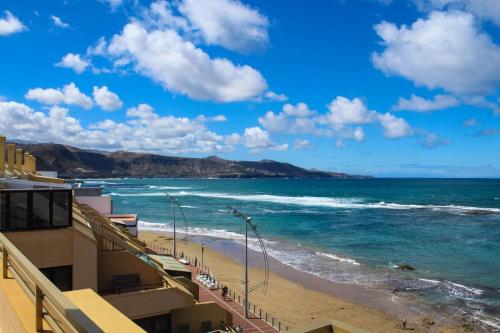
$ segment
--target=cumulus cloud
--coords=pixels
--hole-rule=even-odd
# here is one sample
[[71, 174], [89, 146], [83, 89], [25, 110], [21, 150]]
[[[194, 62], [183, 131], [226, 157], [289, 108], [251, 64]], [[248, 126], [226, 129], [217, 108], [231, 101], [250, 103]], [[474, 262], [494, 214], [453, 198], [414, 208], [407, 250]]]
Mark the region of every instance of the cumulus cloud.
[[426, 99], [412, 94], [411, 99], [399, 98], [398, 102], [393, 108], [394, 111], [406, 111], [427, 112], [444, 109], [450, 108], [459, 105], [460, 101], [456, 97], [449, 95], [437, 95], [432, 99]]
[[81, 92], [77, 86], [72, 82], [61, 88], [50, 88], [46, 89], [40, 88], [35, 88], [31, 89], [25, 94], [25, 98], [29, 100], [34, 100], [40, 103], [47, 105], [56, 105], [60, 104], [75, 105], [87, 109], [91, 108], [93, 105], [92, 99]]
[[22, 22], [9, 11], [4, 11], [4, 16], [0, 18], [0, 36], [3, 36], [21, 32], [27, 29]]
[[260, 152], [267, 149], [281, 151], [288, 150], [288, 144], [277, 144], [272, 141], [268, 133], [259, 127], [253, 127], [251, 128], [246, 128], [244, 132], [243, 139], [243, 143], [246, 148], [250, 149], [251, 152], [256, 153]]
[[87, 60], [80, 58], [82, 57], [78, 54], [68, 53], [57, 63], [56, 62], [56, 66], [60, 67], [69, 68], [73, 69], [75, 72], [79, 74], [83, 72], [90, 64]]
[[304, 103], [299, 103], [295, 105], [287, 104], [283, 106], [282, 112], [276, 113], [269, 111], [262, 117], [258, 119], [261, 126], [266, 130], [270, 132], [293, 134], [304, 134], [327, 137], [333, 137], [337, 138], [337, 146], [345, 146], [345, 139], [350, 139], [360, 142], [365, 140], [365, 133], [363, 129], [360, 125], [371, 124], [378, 124], [382, 127], [384, 136], [393, 139], [411, 136], [415, 133], [412, 128], [403, 118], [397, 117], [389, 113], [382, 114], [368, 109], [362, 100], [358, 98], [350, 99], [340, 96], [338, 96], [327, 105], [328, 112], [320, 114], [316, 111], [312, 110]]
[[55, 26], [56, 26], [60, 28], [65, 29], [70, 27], [68, 23], [64, 22], [58, 17], [54, 15], [51, 15], [50, 17]]
[[[226, 136], [213, 132], [205, 125], [204, 121], [197, 118], [175, 117], [170, 115], [160, 116], [150, 105], [142, 104], [127, 110], [127, 119], [123, 122], [118, 122], [108, 119], [84, 127], [79, 120], [71, 116], [69, 109], [59, 106], [55, 106], [39, 111], [21, 103], [10, 101], [0, 101], [0, 132], [10, 137], [26, 140], [42, 142], [55, 142], [87, 148], [104, 149], [117, 149], [133, 151], [143, 151], [168, 154], [199, 153], [213, 153], [230, 151], [234, 149], [236, 144], [242, 144], [241, 137], [235, 133]], [[272, 145], [270, 139], [263, 136], [265, 143], [258, 143], [259, 136], [250, 131], [246, 142], [256, 149], [279, 149], [279, 145]], [[249, 143], [253, 137], [254, 143]]]
[[136, 71], [160, 83], [168, 90], [186, 95], [192, 98], [202, 100], [214, 100], [220, 102], [228, 102], [248, 100], [261, 94], [267, 87], [266, 81], [258, 71], [247, 65], [237, 65], [224, 58], [211, 58], [203, 51], [190, 42], [185, 40], [173, 29], [157, 30], [148, 31], [140, 22], [133, 22], [126, 25], [121, 33], [113, 37], [107, 48], [107, 52], [115, 61], [115, 65], [120, 66], [131, 64]]
[[110, 91], [106, 85], [100, 88], [94, 85], [93, 90], [93, 96], [96, 103], [98, 105], [105, 111], [113, 111], [118, 109], [122, 107], [123, 103], [117, 94]]
[[288, 97], [284, 94], [280, 94], [273, 91], [267, 91], [264, 95], [265, 98], [270, 101], [274, 101], [283, 102], [288, 100]]
[[420, 133], [420, 143], [423, 148], [428, 149], [433, 149], [442, 146], [450, 144], [450, 141], [446, 139], [440, 137], [436, 134], [434, 133], [430, 133], [424, 131], [424, 132]]
[[108, 4], [110, 6], [111, 10], [115, 10], [119, 7], [124, 3], [124, 0], [99, 0], [100, 2]]
[[212, 45], [220, 45], [230, 50], [242, 52], [249, 52], [256, 48], [260, 48], [265, 46], [269, 43], [268, 32], [269, 23], [267, 18], [256, 10], [236, 0], [185, 0], [180, 3], [178, 9], [188, 19], [193, 29], [199, 32], [207, 44]]
[[441, 88], [456, 94], [490, 94], [495, 92], [500, 82], [500, 48], [491, 40], [490, 36], [479, 30], [473, 15], [463, 12], [454, 11], [450, 12], [432, 12], [426, 19], [419, 19], [410, 26], [403, 25], [399, 27], [393, 23], [385, 22], [375, 25], [375, 31], [382, 40], [383, 50], [372, 54], [373, 65], [388, 75], [398, 75], [413, 81], [417, 85], [426, 87], [430, 89]]
[[464, 10], [470, 12], [481, 19], [491, 21], [500, 26], [500, 2], [497, 0], [414, 0], [420, 10], [424, 11], [428, 11], [436, 9], [443, 10], [443, 9], [454, 10]]
[[295, 139], [293, 145], [294, 149], [298, 150], [299, 149], [305, 149], [312, 148], [313, 146], [313, 145], [309, 140], [303, 139]]

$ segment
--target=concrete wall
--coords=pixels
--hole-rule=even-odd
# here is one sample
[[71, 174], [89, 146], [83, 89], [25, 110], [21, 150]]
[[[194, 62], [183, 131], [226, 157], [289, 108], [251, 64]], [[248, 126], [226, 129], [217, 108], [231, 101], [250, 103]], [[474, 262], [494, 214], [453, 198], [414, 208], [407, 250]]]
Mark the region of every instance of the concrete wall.
[[0, 288], [0, 332], [10, 332], [14, 333], [21, 332], [26, 332], [14, 309], [7, 296], [2, 288]]
[[97, 246], [94, 240], [90, 239], [79, 232], [75, 231], [73, 238], [73, 289], [75, 290], [88, 288], [97, 292], [98, 288], [98, 255]]
[[100, 253], [100, 271], [98, 283], [98, 287], [99, 291], [113, 291], [113, 284], [112, 280], [114, 275], [135, 274], [139, 274], [140, 276], [141, 284], [156, 283], [162, 280], [157, 271], [140, 259], [129, 252], [125, 251], [106, 251]]
[[79, 203], [86, 204], [95, 209], [101, 213], [106, 215], [111, 214], [112, 214], [112, 197], [110, 196], [80, 196], [76, 198]]
[[221, 321], [224, 321], [227, 325], [232, 326], [233, 324], [232, 319], [232, 315], [224, 309], [212, 302], [206, 303], [199, 303], [189, 307], [173, 310], [171, 313], [171, 320], [172, 333], [179, 332], [180, 325], [188, 323], [189, 325], [189, 331], [192, 333], [202, 333], [202, 323], [206, 321], [211, 321], [213, 330], [219, 329], [221, 326]]
[[97, 291], [98, 279], [98, 264], [97, 247], [95, 241], [89, 238], [72, 228], [63, 228], [61, 229], [42, 230], [11, 232], [5, 233], [6, 237], [38, 268], [42, 268], [64, 266], [73, 266], [73, 289], [82, 289], [89, 288]]
[[36, 267], [41, 268], [63, 266], [73, 265], [73, 228], [65, 228], [61, 229], [41, 230], [11, 232], [4, 233], [6, 236]]
[[189, 307], [193, 305], [194, 301], [192, 297], [175, 288], [163, 288], [159, 289], [156, 289], [104, 296], [107, 301], [125, 315], [132, 320], [150, 317], [169, 313], [171, 311], [176, 308], [183, 307]]

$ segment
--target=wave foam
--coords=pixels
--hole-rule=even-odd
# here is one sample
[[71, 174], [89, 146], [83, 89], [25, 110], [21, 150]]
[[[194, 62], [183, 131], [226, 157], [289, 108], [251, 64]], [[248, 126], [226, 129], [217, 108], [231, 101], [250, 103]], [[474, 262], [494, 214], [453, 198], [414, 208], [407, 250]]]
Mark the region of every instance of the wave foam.
[[336, 255], [330, 253], [316, 252], [315, 253], [315, 254], [326, 257], [342, 262], [350, 263], [350, 264], [358, 266], [361, 264], [359, 263], [353, 259], [340, 257]]
[[461, 214], [500, 214], [500, 208], [474, 207], [470, 206], [450, 205], [428, 205], [408, 204], [386, 203], [382, 201], [377, 203], [362, 203], [360, 198], [335, 198], [325, 197], [303, 196], [299, 197], [262, 194], [250, 194], [246, 195], [240, 194], [202, 192], [194, 192], [180, 191], [172, 194], [176, 196], [193, 196], [213, 198], [228, 199], [243, 201], [265, 202], [278, 204], [336, 208], [355, 209], [388, 209], [401, 210], [424, 209], [429, 209], [435, 211], [440, 211]]

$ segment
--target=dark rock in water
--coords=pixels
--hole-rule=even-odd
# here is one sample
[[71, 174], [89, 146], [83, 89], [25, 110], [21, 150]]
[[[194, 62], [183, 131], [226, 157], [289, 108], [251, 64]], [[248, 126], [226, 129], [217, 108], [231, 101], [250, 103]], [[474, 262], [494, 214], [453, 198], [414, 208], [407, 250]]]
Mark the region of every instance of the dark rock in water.
[[398, 264], [398, 269], [411, 271], [415, 270], [415, 268], [407, 264], [400, 264], [399, 266]]

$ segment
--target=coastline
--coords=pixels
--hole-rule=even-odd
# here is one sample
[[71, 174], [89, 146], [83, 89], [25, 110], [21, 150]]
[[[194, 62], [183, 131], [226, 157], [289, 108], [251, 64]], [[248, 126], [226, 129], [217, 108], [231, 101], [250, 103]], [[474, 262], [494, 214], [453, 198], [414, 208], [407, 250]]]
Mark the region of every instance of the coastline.
[[[262, 308], [291, 327], [308, 323], [316, 319], [333, 318], [367, 330], [378, 332], [400, 332], [401, 317], [407, 318], [410, 328], [417, 332], [467, 332], [467, 327], [451, 321], [427, 309], [413, 307], [411, 302], [400, 296], [383, 291], [352, 284], [337, 283], [288, 266], [271, 257], [270, 264], [269, 286], [266, 295], [257, 289], [250, 296], [250, 301]], [[205, 242], [204, 263], [220, 283], [228, 286], [239, 294], [243, 294], [243, 273], [244, 247], [232, 240], [195, 236], [185, 240], [178, 240], [178, 252], [201, 260], [201, 242]], [[140, 230], [139, 238], [150, 244], [172, 249], [172, 234], [165, 231], [152, 231]], [[261, 255], [257, 252], [249, 249], [250, 277], [250, 284], [261, 282], [264, 275], [261, 265]], [[437, 322], [433, 325], [424, 327], [423, 323], [426, 318]]]

